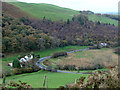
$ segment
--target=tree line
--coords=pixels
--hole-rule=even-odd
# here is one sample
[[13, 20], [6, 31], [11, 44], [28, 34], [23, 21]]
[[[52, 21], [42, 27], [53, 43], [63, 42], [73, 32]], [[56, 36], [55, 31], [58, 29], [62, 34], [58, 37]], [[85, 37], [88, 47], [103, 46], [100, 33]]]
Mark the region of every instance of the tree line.
[[94, 22], [88, 20], [88, 18], [84, 15], [78, 15], [74, 16], [71, 20], [63, 21], [62, 20], [56, 21], [51, 21], [49, 18], [49, 20], [44, 17], [43, 18], [42, 20], [34, 19], [30, 19], [26, 17], [22, 17], [19, 19], [14, 18], [9, 16], [4, 13], [2, 15], [2, 33], [3, 37], [2, 46], [2, 51], [3, 53], [18, 52], [23, 52], [27, 51], [40, 50], [44, 49], [51, 48], [61, 47], [69, 45], [92, 45], [98, 42], [105, 42], [110, 46], [116, 46], [117, 44], [117, 40], [118, 36], [117, 31], [118, 33], [117, 27], [116, 27], [113, 25], [106, 24], [99, 22], [100, 21], [94, 23]]

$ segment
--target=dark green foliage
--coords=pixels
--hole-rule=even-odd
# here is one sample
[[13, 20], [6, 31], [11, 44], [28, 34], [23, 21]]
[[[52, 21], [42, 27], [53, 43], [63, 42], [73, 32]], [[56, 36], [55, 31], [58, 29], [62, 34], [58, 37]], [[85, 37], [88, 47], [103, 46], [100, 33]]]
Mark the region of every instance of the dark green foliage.
[[63, 65], [63, 70], [70, 70], [71, 71], [76, 70], [76, 66], [74, 65], [65, 65], [64, 67]]
[[47, 18], [44, 16], [43, 19], [44, 20]]
[[87, 20], [88, 21], [87, 17], [83, 15], [79, 15], [78, 17], [77, 15], [77, 18], [80, 23], [80, 25], [82, 25], [86, 24]]
[[13, 68], [21, 68], [19, 60], [15, 59], [13, 62]]
[[99, 22], [98, 20], [97, 25], [100, 25], [100, 21]]
[[63, 65], [58, 65], [55, 67], [59, 70], [67, 70], [72, 71], [77, 70], [75, 65], [67, 65], [61, 66]]
[[33, 71], [33, 69], [31, 68], [23, 68], [21, 69], [22, 73], [32, 73]]
[[72, 20], [73, 21], [76, 19], [73, 17]]
[[60, 56], [67, 56], [67, 52], [57, 52], [53, 54], [52, 57], [52, 58], [56, 58]]
[[67, 24], [70, 24], [70, 20], [68, 18], [67, 20]]
[[36, 58], [40, 58], [40, 55], [36, 55]]

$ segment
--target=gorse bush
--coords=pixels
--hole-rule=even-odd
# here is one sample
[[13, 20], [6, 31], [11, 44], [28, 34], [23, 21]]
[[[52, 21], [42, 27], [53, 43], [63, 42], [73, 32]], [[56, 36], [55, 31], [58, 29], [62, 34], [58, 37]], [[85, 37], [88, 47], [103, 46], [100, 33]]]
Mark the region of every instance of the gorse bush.
[[14, 88], [19, 89], [17, 90], [26, 89], [32, 90], [32, 86], [26, 83], [27, 82], [21, 82], [19, 79], [19, 83], [14, 82], [16, 81], [10, 81], [7, 85], [7, 83], [3, 85], [0, 85], [0, 89], [3, 90], [7, 90], [5, 89], [11, 88], [11, 90]]
[[87, 81], [88, 82], [84, 83], [85, 79], [86, 78], [82, 77], [81, 78], [76, 80], [75, 84], [68, 84], [67, 87], [70, 88], [120, 88], [119, 84], [120, 86], [120, 80], [119, 82], [120, 77], [119, 79], [120, 73], [118, 73], [118, 68], [116, 65], [116, 67], [109, 70], [108, 72], [100, 71], [93, 72], [93, 74], [89, 76], [88, 75]]

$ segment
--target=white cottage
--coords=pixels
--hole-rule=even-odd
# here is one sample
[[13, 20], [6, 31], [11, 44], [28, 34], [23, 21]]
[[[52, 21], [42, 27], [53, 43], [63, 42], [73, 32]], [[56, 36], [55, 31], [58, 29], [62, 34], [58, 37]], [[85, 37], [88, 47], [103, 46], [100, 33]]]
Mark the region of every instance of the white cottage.
[[102, 46], [107, 46], [107, 43], [100, 43], [101, 46], [104, 47]]
[[[23, 58], [19, 59], [20, 63], [29, 61], [33, 59], [33, 55], [30, 54], [30, 57], [26, 56]], [[8, 63], [8, 66], [13, 67], [13, 63]], [[22, 65], [21, 66], [22, 68]]]
[[30, 57], [26, 56], [25, 57], [20, 59], [19, 61], [22, 63], [22, 62], [26, 62], [33, 59], [33, 55], [30, 54]]

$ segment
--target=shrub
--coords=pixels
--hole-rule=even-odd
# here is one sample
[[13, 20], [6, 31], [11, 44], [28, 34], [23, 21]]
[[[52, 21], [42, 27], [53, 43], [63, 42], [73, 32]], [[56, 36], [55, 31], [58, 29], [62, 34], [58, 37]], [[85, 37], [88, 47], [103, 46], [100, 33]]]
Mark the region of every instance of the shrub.
[[21, 69], [22, 73], [32, 73], [33, 71], [33, 69], [31, 68], [23, 68]]
[[19, 79], [19, 83], [14, 82], [16, 81], [11, 81], [7, 84], [1, 85], [1, 89], [4, 90], [8, 88], [13, 88], [9, 90], [12, 90], [14, 88], [15, 89], [16, 87], [16, 90], [21, 90], [23, 87], [23, 90], [26, 89], [24, 90], [28, 89], [32, 90], [32, 86], [27, 84], [26, 82], [21, 82]]
[[63, 69], [66, 70], [76, 70], [76, 66], [74, 65], [65, 65]]
[[56, 58], [60, 56], [67, 56], [67, 52], [57, 52], [53, 54], [52, 57], [52, 58]]
[[14, 68], [13, 73], [13, 74], [18, 75], [18, 74], [22, 74], [22, 70], [19, 68]]
[[78, 78], [74, 84], [68, 84], [67, 87], [70, 88], [77, 88], [75, 87], [80, 88], [111, 88], [111, 89], [112, 90], [112, 88], [116, 88], [120, 88], [119, 84], [120, 84], [119, 78], [120, 74], [118, 71], [118, 67], [116, 67], [114, 68], [109, 70], [108, 72], [100, 71], [93, 72], [93, 74], [88, 76], [87, 81], [88, 82], [84, 83], [85, 79], [86, 78], [82, 77], [79, 79]]
[[24, 73], [29, 73], [36, 72], [40, 70], [40, 67], [39, 69], [37, 68], [38, 69], [28, 68], [14, 68], [13, 73], [14, 74], [16, 75]]
[[116, 48], [115, 51], [115, 53], [120, 55], [120, 48]]
[[61, 66], [63, 65], [57, 65], [56, 68], [60, 70], [76, 70], [76, 66], [74, 65], [67, 65]]

